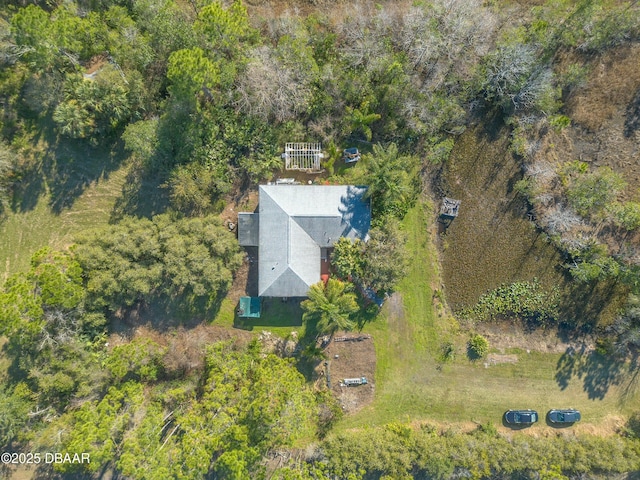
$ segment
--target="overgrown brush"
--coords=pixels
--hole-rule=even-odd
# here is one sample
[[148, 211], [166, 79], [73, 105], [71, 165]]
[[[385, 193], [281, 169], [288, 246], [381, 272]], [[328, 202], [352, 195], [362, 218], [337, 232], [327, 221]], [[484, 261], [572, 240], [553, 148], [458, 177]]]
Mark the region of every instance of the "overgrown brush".
[[557, 319], [558, 313], [559, 292], [556, 286], [550, 291], [545, 290], [540, 284], [537, 278], [532, 281], [521, 281], [499, 287], [481, 296], [478, 302], [475, 306], [461, 310], [458, 314], [463, 318], [476, 322], [481, 322], [508, 319], [521, 319], [529, 323], [540, 325], [551, 323]]

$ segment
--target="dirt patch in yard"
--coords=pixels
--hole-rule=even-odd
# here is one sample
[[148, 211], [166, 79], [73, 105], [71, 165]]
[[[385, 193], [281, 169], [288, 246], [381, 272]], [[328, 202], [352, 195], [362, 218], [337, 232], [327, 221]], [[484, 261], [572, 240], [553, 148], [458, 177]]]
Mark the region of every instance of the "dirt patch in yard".
[[511, 354], [489, 354], [486, 359], [485, 365], [495, 365], [507, 363], [517, 363], [518, 359], [517, 355]]
[[405, 316], [402, 297], [399, 293], [395, 293], [391, 295], [387, 301], [389, 317], [400, 321], [404, 320], [404, 316]]
[[545, 330], [541, 329], [532, 331], [526, 329], [517, 322], [503, 322], [501, 323], [488, 323], [476, 325], [475, 330], [487, 339], [491, 348], [503, 353], [510, 349], [519, 349], [525, 351], [535, 351], [545, 353], [564, 353], [570, 348], [583, 353], [588, 353], [594, 349], [592, 337], [581, 337], [579, 341], [572, 340], [566, 336], [564, 332], [554, 329]]
[[[258, 251], [258, 247], [244, 247], [245, 257], [242, 265], [235, 274], [233, 283], [226, 297], [235, 305], [241, 296], [257, 296], [258, 292], [258, 278], [257, 271]], [[258, 191], [256, 187], [255, 189], [240, 191], [227, 199], [227, 203], [220, 216], [225, 225], [238, 236], [238, 212], [252, 212], [256, 211], [258, 204]]]
[[[317, 386], [323, 388], [330, 382], [330, 389], [337, 399], [345, 413], [352, 413], [356, 412], [373, 401], [375, 390], [375, 383], [374, 379], [376, 364], [376, 360], [374, 344], [371, 336], [354, 334], [346, 335], [338, 334], [324, 350], [327, 358], [316, 368]], [[342, 386], [343, 380], [347, 378], [361, 378], [366, 377], [367, 384], [355, 386]], [[339, 342], [334, 339], [345, 339]]]
[[[258, 205], [258, 188], [251, 188], [251, 189], [239, 191], [227, 199], [226, 206], [220, 214], [221, 219], [228, 225], [233, 222], [234, 227], [237, 226], [238, 218], [238, 212], [255, 212]], [[232, 229], [236, 232], [237, 232], [237, 229]]]
[[239, 269], [235, 273], [233, 282], [227, 294], [227, 298], [236, 306], [241, 296], [258, 296], [258, 247], [244, 247], [245, 254], [243, 263]]

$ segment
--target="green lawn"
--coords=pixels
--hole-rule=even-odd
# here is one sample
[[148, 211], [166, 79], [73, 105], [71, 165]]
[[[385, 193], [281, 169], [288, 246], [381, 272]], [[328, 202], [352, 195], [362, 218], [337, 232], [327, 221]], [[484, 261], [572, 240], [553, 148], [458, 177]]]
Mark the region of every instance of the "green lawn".
[[33, 252], [46, 245], [56, 248], [64, 248], [72, 243], [73, 235], [82, 230], [105, 224], [109, 221], [114, 204], [121, 193], [127, 175], [128, 167], [124, 166], [110, 173], [108, 177], [102, 177], [90, 183], [83, 192], [69, 208], [62, 209], [61, 213], [55, 213], [51, 206], [52, 198], [51, 192], [44, 179], [44, 191], [34, 199], [32, 208], [10, 212], [0, 223], [0, 281], [4, 281], [11, 274], [26, 270]]
[[[378, 319], [366, 326], [364, 331], [373, 334], [377, 357], [375, 402], [356, 414], [345, 418], [338, 425], [338, 430], [398, 421], [431, 420], [446, 422], [492, 422], [500, 425], [502, 413], [509, 408], [536, 408], [542, 416], [550, 408], [575, 407], [582, 411], [585, 424], [600, 425], [609, 416], [624, 416], [637, 407], [639, 396], [626, 365], [618, 366], [599, 357], [512, 351], [518, 358], [517, 363], [485, 366], [483, 361], [472, 362], [466, 356], [465, 345], [469, 333], [460, 331], [442, 310], [434, 308], [432, 285], [439, 281], [434, 243], [428, 228], [433, 222], [433, 215], [427, 207], [419, 205], [409, 212], [403, 223], [409, 237], [408, 247], [412, 260], [408, 276], [400, 284], [398, 297], [387, 301]], [[439, 359], [442, 342], [452, 340], [456, 346], [456, 359], [452, 362], [443, 364]]]
[[[124, 166], [107, 174], [100, 174], [100, 165], [86, 165], [74, 164], [73, 169], [67, 165], [65, 179], [77, 186], [82, 185], [83, 191], [71, 202], [60, 189], [60, 178], [53, 179], [49, 185], [46, 174], [34, 172], [28, 182], [38, 184], [40, 188], [22, 192], [27, 196], [14, 211], [9, 211], [6, 217], [0, 221], [0, 283], [4, 283], [8, 276], [28, 269], [30, 258], [36, 250], [47, 245], [59, 249], [64, 248], [72, 243], [74, 234], [80, 231], [107, 223], [111, 215], [116, 200], [120, 197], [129, 167]], [[4, 381], [9, 362], [4, 355], [0, 354], [0, 383]], [[7, 340], [0, 337], [0, 350]], [[62, 204], [69, 206], [60, 209], [55, 206]], [[89, 178], [96, 179], [89, 182]], [[93, 159], [97, 162], [101, 159]]]
[[283, 302], [278, 298], [262, 298], [261, 314], [261, 318], [241, 318], [237, 317], [235, 310], [237, 306], [227, 297], [223, 301], [216, 317], [211, 323], [223, 326], [251, 331], [258, 333], [264, 330], [284, 338], [288, 337], [293, 331], [297, 332], [301, 339], [304, 335], [305, 331], [302, 319], [302, 310], [299, 302], [292, 299], [287, 302]]

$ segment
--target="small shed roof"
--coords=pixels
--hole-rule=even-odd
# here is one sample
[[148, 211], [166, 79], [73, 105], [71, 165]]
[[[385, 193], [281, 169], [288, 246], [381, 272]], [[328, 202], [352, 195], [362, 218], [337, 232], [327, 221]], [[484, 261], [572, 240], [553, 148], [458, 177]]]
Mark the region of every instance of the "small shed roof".
[[241, 297], [239, 301], [238, 313], [238, 317], [245, 318], [260, 318], [261, 314], [261, 305], [259, 297]]

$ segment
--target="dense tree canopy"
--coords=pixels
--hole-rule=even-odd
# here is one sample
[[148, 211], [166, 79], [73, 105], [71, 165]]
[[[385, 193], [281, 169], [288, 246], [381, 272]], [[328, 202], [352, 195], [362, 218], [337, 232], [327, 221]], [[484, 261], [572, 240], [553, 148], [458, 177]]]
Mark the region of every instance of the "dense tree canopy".
[[14, 365], [14, 375], [25, 380], [20, 388], [21, 394], [14, 397], [14, 401], [35, 402], [43, 407], [42, 414], [51, 409], [64, 409], [73, 397], [85, 397], [100, 388], [102, 375], [99, 366], [99, 358], [93, 355], [94, 345], [101, 340], [106, 321], [102, 315], [84, 311], [85, 293], [80, 265], [71, 255], [44, 248], [33, 255], [29, 272], [10, 277], [0, 291], [0, 332], [9, 337], [8, 354]]
[[362, 280], [365, 285], [381, 295], [392, 293], [396, 288], [399, 281], [406, 275], [408, 260], [405, 248], [406, 240], [406, 235], [401, 229], [397, 221], [390, 219], [387, 223], [371, 229], [370, 234], [370, 239], [367, 243], [362, 260]]
[[60, 431], [60, 435], [43, 435], [38, 441], [38, 445], [66, 452], [90, 452], [92, 463], [81, 465], [57, 465], [57, 469], [66, 472], [78, 471], [97, 472], [109, 465], [124, 475], [142, 479], [151, 479], [163, 477], [191, 479], [207, 478], [212, 472], [223, 478], [251, 479], [261, 477], [260, 459], [271, 448], [288, 446], [302, 435], [313, 434], [318, 408], [315, 396], [291, 363], [272, 354], [263, 354], [259, 344], [255, 342], [244, 348], [223, 342], [211, 346], [206, 353], [206, 366], [199, 379], [201, 385], [198, 389], [168, 390], [150, 395], [144, 393], [145, 385], [132, 380], [110, 388], [100, 401], [88, 401], [80, 408], [65, 414], [48, 427], [48, 433]]
[[406, 237], [402, 231], [397, 220], [387, 219], [386, 222], [372, 228], [367, 242], [342, 238], [336, 243], [332, 255], [332, 266], [339, 277], [353, 281], [376, 292], [381, 296], [392, 293], [396, 288], [398, 282], [406, 275], [407, 267], [407, 261], [405, 249]]
[[149, 300], [155, 295], [182, 296], [186, 302], [204, 299], [209, 303], [218, 301], [231, 284], [233, 273], [239, 266], [242, 259], [237, 242], [217, 217], [212, 216], [201, 218], [175, 220], [166, 214], [147, 219], [126, 218], [119, 223], [80, 236], [74, 252], [83, 268], [87, 279], [87, 291], [92, 305], [114, 311], [123, 306], [130, 306]]

